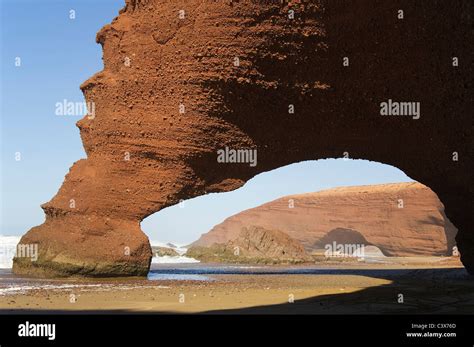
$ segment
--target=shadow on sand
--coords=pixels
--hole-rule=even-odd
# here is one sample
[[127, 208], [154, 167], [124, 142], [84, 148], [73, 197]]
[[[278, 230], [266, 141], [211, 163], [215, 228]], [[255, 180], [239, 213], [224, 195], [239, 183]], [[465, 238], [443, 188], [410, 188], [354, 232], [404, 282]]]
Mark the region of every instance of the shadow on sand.
[[[282, 314], [286, 315], [291, 314], [391, 314], [470, 314], [474, 313], [474, 277], [470, 276], [464, 268], [446, 268], [442, 269], [428, 269], [358, 270], [316, 270], [308, 271], [309, 275], [327, 274], [342, 275], [355, 275], [387, 279], [392, 283], [375, 287], [365, 288], [354, 292], [326, 295], [320, 295], [303, 299], [295, 298], [294, 302], [234, 309], [216, 310], [203, 311], [202, 314]], [[0, 314], [173, 314], [177, 312], [163, 311], [140, 312], [128, 310], [92, 310], [80, 311], [58, 310], [54, 311], [42, 310], [9, 309], [0, 311]], [[277, 271], [266, 273], [257, 273], [260, 275], [282, 273]]]

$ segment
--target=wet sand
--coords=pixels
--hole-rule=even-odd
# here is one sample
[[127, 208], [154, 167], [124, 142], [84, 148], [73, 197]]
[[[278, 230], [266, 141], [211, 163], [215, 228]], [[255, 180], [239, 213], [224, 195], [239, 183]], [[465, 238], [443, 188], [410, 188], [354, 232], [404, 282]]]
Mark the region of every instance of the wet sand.
[[[0, 295], [0, 313], [4, 314], [21, 312], [36, 313], [60, 312], [69, 313], [200, 313], [320, 314], [439, 313], [474, 313], [474, 280], [460, 265], [458, 261], [447, 260], [431, 263], [431, 268], [427, 268], [426, 263], [403, 262], [391, 264], [344, 264], [344, 269], [332, 269], [330, 273], [292, 274], [210, 274], [209, 281], [165, 280], [99, 280], [89, 281], [79, 280], [45, 281], [42, 289], [30, 289], [20, 293]], [[58, 283], [71, 285], [64, 288], [54, 288]]]

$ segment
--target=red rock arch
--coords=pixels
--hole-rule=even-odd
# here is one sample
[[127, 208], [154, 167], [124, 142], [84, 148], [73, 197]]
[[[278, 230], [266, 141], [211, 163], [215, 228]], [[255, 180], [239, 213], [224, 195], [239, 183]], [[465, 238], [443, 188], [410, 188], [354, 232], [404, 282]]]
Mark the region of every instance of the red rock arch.
[[[472, 218], [472, 65], [468, 64], [473, 39], [468, 14], [472, 4], [467, 0], [445, 2], [405, 1], [396, 5], [389, 2], [325, 0], [308, 4], [294, 2], [177, 0], [173, 2], [128, 0], [120, 15], [97, 34], [97, 41], [103, 45], [104, 69], [81, 86], [87, 101], [96, 103], [95, 119], [86, 117], [78, 123], [87, 158], [74, 164], [56, 196], [43, 206], [46, 216], [45, 223], [30, 230], [22, 239], [21, 243], [39, 243], [40, 255], [36, 263], [18, 257], [14, 262], [14, 272], [40, 276], [63, 275], [110, 276], [147, 274], [152, 251], [138, 224], [143, 218], [182, 199], [219, 191], [227, 191], [237, 188], [254, 175], [295, 162], [343, 156], [346, 152], [352, 158], [363, 158], [392, 165], [434, 190], [446, 207], [446, 214], [459, 229], [457, 240], [462, 260], [469, 272], [474, 273], [474, 236], [471, 230]], [[233, 148], [257, 148], [258, 166], [218, 164], [215, 151], [226, 146]], [[421, 102], [421, 119], [380, 115], [379, 103], [390, 100]], [[406, 15], [402, 21], [396, 18], [400, 6]], [[459, 57], [460, 66], [452, 67], [452, 56]], [[341, 60], [347, 56], [351, 65], [344, 67]], [[287, 18], [290, 9], [295, 11], [295, 19]], [[293, 105], [295, 113], [288, 113], [289, 105]]]

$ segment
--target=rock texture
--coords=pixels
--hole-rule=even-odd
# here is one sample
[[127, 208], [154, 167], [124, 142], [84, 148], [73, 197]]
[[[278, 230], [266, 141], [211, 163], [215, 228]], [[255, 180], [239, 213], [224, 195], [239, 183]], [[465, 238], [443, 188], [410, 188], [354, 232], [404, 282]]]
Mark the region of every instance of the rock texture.
[[306, 251], [301, 243], [290, 237], [284, 232], [274, 229], [268, 229], [258, 226], [250, 225], [242, 228], [235, 233], [235, 237], [222, 243], [214, 243], [207, 245], [195, 245], [189, 249], [186, 255], [200, 260], [206, 262], [235, 262], [244, 263], [249, 262], [256, 263], [260, 262], [269, 263], [294, 263], [309, 262], [313, 259]]
[[342, 244], [360, 244], [377, 246], [387, 256], [414, 256], [418, 255], [435, 256], [451, 255], [455, 241], [456, 229], [444, 214], [444, 207], [435, 194], [428, 188], [418, 183], [400, 183], [368, 186], [344, 187], [317, 192], [283, 197], [255, 208], [244, 211], [228, 218], [222, 223], [217, 225], [192, 245], [199, 246], [210, 246], [216, 243], [223, 244], [240, 238], [242, 227], [255, 226], [266, 229], [278, 229], [303, 245], [308, 252], [324, 249], [325, 245], [335, 242]]
[[[239, 187], [256, 174], [299, 161], [341, 157], [345, 152], [352, 158], [362, 158], [393, 165], [434, 190], [445, 205], [447, 215], [459, 229], [457, 239], [462, 261], [470, 272], [474, 273], [474, 258], [472, 160], [473, 155], [472, 116], [473, 97], [472, 84], [472, 4], [471, 0], [433, 1], [324, 0], [305, 2], [298, 1], [128, 0], [119, 16], [96, 35], [103, 48], [104, 69], [81, 85], [86, 101], [95, 103], [95, 117], [85, 117], [77, 123], [87, 156], [74, 164], [55, 197], [42, 206], [47, 217], [43, 224], [30, 230], [20, 242], [39, 244], [38, 262], [15, 258], [13, 269], [15, 273], [37, 276], [71, 275], [98, 276], [147, 275], [152, 253], [148, 239], [140, 229], [140, 221], [149, 215], [185, 199], [212, 192], [228, 191]], [[225, 147], [258, 149], [258, 166], [218, 163], [216, 151]], [[421, 102], [421, 118], [379, 115], [379, 104], [387, 99]], [[459, 66], [452, 66], [453, 56], [459, 58]], [[404, 10], [404, 19], [397, 18], [399, 8]], [[349, 57], [350, 66], [343, 66], [343, 57]], [[453, 152], [458, 153], [458, 160], [453, 160]]]

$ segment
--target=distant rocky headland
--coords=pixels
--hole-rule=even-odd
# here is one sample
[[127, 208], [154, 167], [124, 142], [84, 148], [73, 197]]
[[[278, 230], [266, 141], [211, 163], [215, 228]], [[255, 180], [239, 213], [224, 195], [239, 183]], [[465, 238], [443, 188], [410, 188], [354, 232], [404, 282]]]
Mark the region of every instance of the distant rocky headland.
[[330, 247], [343, 245], [362, 246], [370, 250], [378, 249], [382, 256], [447, 256], [452, 255], [457, 229], [444, 214], [444, 207], [434, 192], [419, 182], [403, 183], [335, 188], [318, 192], [286, 196], [232, 216], [216, 226], [193, 243], [187, 253], [188, 256], [205, 261], [273, 263], [300, 263], [319, 259], [326, 254]]
[[172, 256], [170, 257], [180, 256], [180, 255], [176, 250], [171, 247], [153, 246], [152, 247], [153, 256], [155, 257]]
[[208, 246], [204, 246], [194, 245], [187, 251], [186, 255], [204, 262], [247, 263], [257, 263], [272, 264], [279, 263], [294, 264], [312, 261], [312, 257], [307, 253], [301, 243], [278, 230], [270, 230], [255, 226], [243, 227], [237, 238], [224, 243], [214, 243]]

